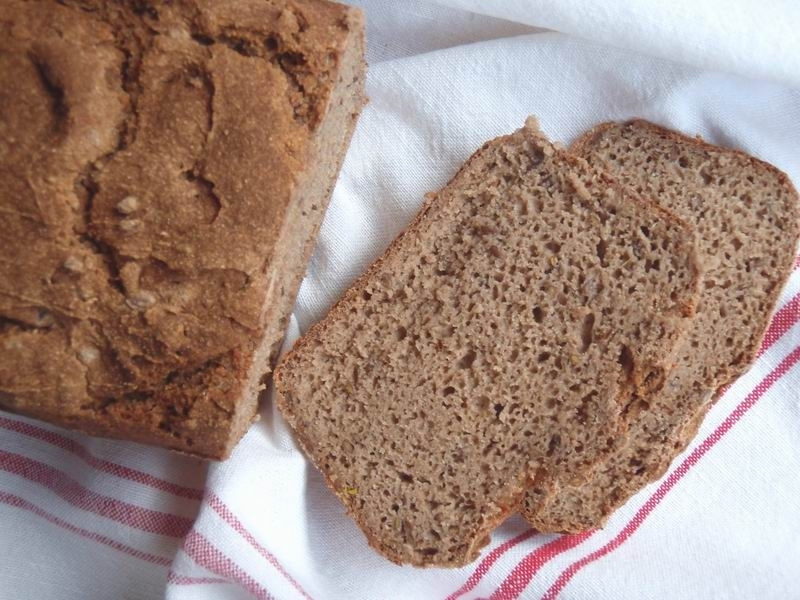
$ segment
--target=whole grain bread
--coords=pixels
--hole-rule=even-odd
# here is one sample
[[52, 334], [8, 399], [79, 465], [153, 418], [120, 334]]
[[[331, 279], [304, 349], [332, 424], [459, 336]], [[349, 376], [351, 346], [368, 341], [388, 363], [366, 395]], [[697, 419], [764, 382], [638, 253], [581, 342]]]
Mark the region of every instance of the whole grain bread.
[[277, 349], [319, 225], [364, 96], [363, 25], [360, 11], [322, 0], [141, 1], [89, 0], [6, 0], [0, 13], [0, 238], [0, 404], [2, 408], [99, 435], [153, 443], [207, 457], [224, 458], [255, 417], [257, 397]]
[[564, 479], [557, 481], [557, 490], [544, 504], [540, 496], [528, 496], [523, 514], [541, 532], [575, 532], [602, 525], [610, 513], [646, 484], [660, 477], [673, 459], [693, 437], [707, 409], [723, 387], [745, 372], [755, 357], [779, 293], [792, 268], [798, 237], [798, 196], [787, 177], [776, 168], [741, 152], [717, 147], [639, 120], [621, 124], [608, 123], [591, 130], [574, 144], [571, 151], [608, 170], [620, 180], [691, 223], [698, 231], [698, 249], [704, 274], [697, 314], [679, 350], [677, 364], [662, 390], [641, 396], [626, 413], [627, 434], [615, 439], [613, 449], [587, 481], [574, 486]]
[[681, 221], [618, 185], [608, 176], [549, 144], [530, 121], [518, 132], [490, 141], [475, 153], [445, 188], [429, 197], [420, 214], [318, 324], [301, 338], [275, 371], [278, 404], [301, 445], [374, 546], [392, 561], [424, 566], [458, 566], [473, 560], [498, 522], [520, 506], [525, 489], [551, 469], [568, 469], [577, 474], [617, 433], [620, 409], [634, 390], [657, 387], [694, 303], [698, 279], [692, 233]]

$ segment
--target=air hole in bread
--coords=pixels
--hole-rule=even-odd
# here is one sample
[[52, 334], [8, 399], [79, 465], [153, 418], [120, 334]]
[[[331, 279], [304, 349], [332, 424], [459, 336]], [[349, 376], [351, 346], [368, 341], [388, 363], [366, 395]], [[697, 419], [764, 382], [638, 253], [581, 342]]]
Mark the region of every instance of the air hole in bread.
[[554, 434], [550, 439], [548, 447], [547, 455], [552, 456], [556, 451], [559, 447], [561, 443], [561, 436], [558, 434]]
[[580, 350], [582, 353], [586, 352], [591, 345], [593, 340], [593, 333], [595, 321], [595, 315], [592, 313], [588, 313], [584, 318], [581, 331], [581, 345]]
[[463, 369], [467, 369], [471, 368], [477, 356], [474, 350], [470, 349], [460, 360], [458, 366]]
[[548, 250], [554, 254], [558, 254], [561, 248], [561, 244], [555, 241], [551, 240], [545, 244], [545, 246]]
[[605, 240], [601, 239], [597, 242], [596, 249], [597, 257], [599, 258], [602, 266], [606, 266], [605, 258], [607, 249], [607, 245]]
[[633, 372], [634, 368], [634, 359], [633, 354], [627, 346], [623, 345], [618, 358], [618, 362], [621, 366], [624, 374], [626, 378], [630, 376]]

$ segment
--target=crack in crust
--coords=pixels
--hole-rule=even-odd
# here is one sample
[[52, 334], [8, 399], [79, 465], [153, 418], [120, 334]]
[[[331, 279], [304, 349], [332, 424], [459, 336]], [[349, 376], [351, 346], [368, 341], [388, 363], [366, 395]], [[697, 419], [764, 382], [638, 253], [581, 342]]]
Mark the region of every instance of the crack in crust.
[[[317, 88], [320, 82], [320, 75], [311, 71], [307, 57], [295, 40], [294, 45], [276, 34], [271, 34], [263, 40], [243, 32], [227, 31], [214, 37], [202, 32], [193, 32], [192, 37], [198, 44], [208, 47], [221, 44], [242, 56], [267, 60], [281, 71], [289, 85], [288, 98], [292, 105], [294, 119], [308, 129], [313, 129], [318, 125], [320, 118], [320, 106], [321, 99]], [[328, 83], [327, 78], [322, 77], [322, 83]]]
[[[0, 340], [28, 370], [22, 375], [0, 365], [0, 406], [107, 435], [134, 425], [163, 431], [162, 444], [189, 449], [196, 429], [216, 432], [191, 450], [204, 455], [221, 455], [236, 414], [267, 319], [283, 320], [284, 299], [297, 290], [292, 278], [307, 254], [295, 252], [274, 292], [270, 285], [274, 245], [283, 233], [285, 215], [306, 164], [313, 135], [317, 137], [351, 32], [336, 28], [348, 9], [320, 2], [280, 2], [241, 0], [229, 3], [73, 0], [32, 3], [15, 0], [0, 26], [17, 28], [0, 45], [22, 55], [15, 67], [29, 78], [29, 104], [41, 119], [14, 131], [42, 157], [36, 172], [20, 158], [20, 175], [7, 169], [13, 208], [1, 207], [15, 221], [2, 240], [41, 238], [38, 253], [14, 248], [0, 260], [0, 274], [15, 287], [0, 291]], [[44, 378], [53, 383], [56, 399], [38, 399]], [[27, 347], [50, 347], [47, 358]], [[295, 4], [310, 6], [311, 21]], [[268, 136], [257, 129], [269, 122]], [[17, 265], [30, 263], [28, 274]], [[257, 16], [247, 22], [250, 7]]]

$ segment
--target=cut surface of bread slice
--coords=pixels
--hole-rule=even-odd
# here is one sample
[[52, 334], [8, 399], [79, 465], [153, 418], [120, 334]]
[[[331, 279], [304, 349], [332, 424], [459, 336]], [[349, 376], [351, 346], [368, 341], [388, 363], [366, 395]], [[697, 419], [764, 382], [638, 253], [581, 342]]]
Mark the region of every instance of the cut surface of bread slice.
[[540, 474], [559, 467], [577, 472], [617, 433], [620, 409], [634, 390], [658, 384], [694, 306], [698, 278], [692, 231], [681, 221], [616, 184], [612, 179], [547, 142], [531, 119], [522, 130], [489, 142], [476, 152], [445, 188], [430, 197], [417, 218], [318, 324], [300, 339], [275, 372], [279, 407], [295, 431], [297, 439], [374, 546], [392, 561], [424, 566], [458, 566], [473, 560], [498, 522], [519, 507], [525, 490]]
[[755, 357], [779, 293], [792, 268], [798, 236], [798, 196], [787, 177], [777, 169], [743, 153], [714, 146], [639, 120], [622, 124], [608, 123], [593, 129], [575, 143], [572, 150], [646, 196], [651, 197], [695, 227], [703, 275], [700, 298], [693, 324], [679, 347], [677, 364], [660, 391], [642, 396], [629, 410], [627, 434], [616, 439], [613, 450], [587, 481], [577, 486], [556, 480], [556, 489], [543, 505], [540, 497], [529, 494], [523, 514], [537, 530], [548, 532], [576, 532], [602, 525], [609, 514], [645, 485], [661, 476], [672, 460], [694, 435], [705, 413], [721, 389], [744, 372]]

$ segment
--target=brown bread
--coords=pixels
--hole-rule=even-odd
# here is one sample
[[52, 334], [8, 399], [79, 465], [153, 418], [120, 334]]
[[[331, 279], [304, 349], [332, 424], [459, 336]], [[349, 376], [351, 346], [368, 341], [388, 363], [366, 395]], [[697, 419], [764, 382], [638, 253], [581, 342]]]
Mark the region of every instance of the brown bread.
[[477, 151], [444, 189], [429, 197], [419, 216], [316, 326], [297, 343], [275, 372], [279, 406], [295, 432], [298, 440], [375, 548], [394, 562], [426, 566], [458, 566], [473, 560], [498, 522], [519, 506], [526, 487], [549, 470], [562, 468], [578, 474], [617, 432], [619, 412], [634, 390], [658, 385], [695, 300], [698, 278], [691, 230], [671, 215], [624, 189], [604, 174], [551, 145], [529, 122], [524, 129], [489, 142]]
[[94, 434], [156, 444], [207, 457], [224, 458], [255, 417], [258, 393], [270, 368], [355, 121], [363, 103], [363, 23], [359, 11], [321, 0], [212, 2], [203, 0], [121, 2], [110, 0], [6, 0], [0, 15], [0, 244], [0, 404], [2, 408]]
[[530, 494], [523, 513], [537, 529], [547, 532], [576, 532], [602, 525], [611, 512], [648, 483], [658, 478], [694, 435], [704, 415], [721, 388], [742, 374], [753, 361], [776, 301], [793, 265], [798, 237], [798, 195], [786, 176], [774, 167], [737, 151], [717, 147], [640, 120], [622, 124], [601, 124], [577, 141], [571, 150], [595, 164], [604, 167], [617, 178], [692, 224], [698, 232], [698, 249], [704, 273], [696, 317], [679, 350], [677, 364], [662, 390], [642, 396], [627, 412], [628, 434], [616, 439], [610, 455], [602, 461], [589, 480], [574, 486], [562, 478], [548, 502]]

